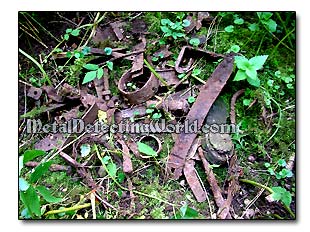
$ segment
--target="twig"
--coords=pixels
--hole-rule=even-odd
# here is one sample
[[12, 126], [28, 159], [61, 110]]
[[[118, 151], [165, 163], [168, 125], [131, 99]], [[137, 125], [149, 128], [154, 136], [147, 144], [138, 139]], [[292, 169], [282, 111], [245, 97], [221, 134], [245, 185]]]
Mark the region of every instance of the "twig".
[[169, 88], [167, 83], [155, 70], [147, 61], [148, 60], [144, 59], [144, 62], [146, 65], [155, 76], [156, 77], [167, 87]]
[[235, 108], [235, 104], [237, 99], [240, 95], [244, 93], [244, 91], [246, 90], [242, 89], [238, 91], [233, 95], [233, 96], [231, 100], [231, 106], [230, 104], [231, 109], [230, 114], [230, 120], [232, 124], [236, 124]]
[[52, 214], [64, 213], [65, 212], [77, 210], [87, 208], [91, 206], [91, 203], [85, 203], [87, 204], [72, 206], [74, 207], [65, 208], [56, 210], [52, 210], [45, 213], [44, 216], [46, 216]]

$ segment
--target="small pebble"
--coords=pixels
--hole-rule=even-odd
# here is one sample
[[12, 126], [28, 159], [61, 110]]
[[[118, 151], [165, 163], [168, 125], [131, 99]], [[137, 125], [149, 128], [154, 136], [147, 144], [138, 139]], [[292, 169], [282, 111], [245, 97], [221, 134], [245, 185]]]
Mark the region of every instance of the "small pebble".
[[251, 156], [248, 156], [248, 160], [249, 162], [253, 162], [257, 159], [252, 155], [249, 155]]

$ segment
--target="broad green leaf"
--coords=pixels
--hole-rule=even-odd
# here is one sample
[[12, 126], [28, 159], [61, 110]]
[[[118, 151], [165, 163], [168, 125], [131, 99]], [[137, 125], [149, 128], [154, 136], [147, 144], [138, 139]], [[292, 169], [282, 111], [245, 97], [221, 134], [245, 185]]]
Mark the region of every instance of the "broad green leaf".
[[58, 203], [62, 201], [64, 199], [60, 198], [59, 198], [52, 196], [51, 192], [46, 187], [42, 186], [37, 186], [36, 189], [45, 200], [50, 203]]
[[89, 82], [95, 79], [97, 75], [97, 71], [89, 71], [91, 72], [87, 72], [83, 80], [82, 84], [84, 84]]
[[146, 109], [146, 114], [150, 114], [154, 112], [154, 109]]
[[247, 73], [248, 77], [254, 80], [257, 79], [257, 71], [251, 66], [249, 66], [246, 70], [246, 75]]
[[188, 99], [187, 99], [190, 104], [194, 103], [196, 99], [194, 98], [196, 97], [190, 96], [189, 95]]
[[27, 208], [24, 208], [21, 213], [21, 216], [25, 219], [30, 219], [31, 218], [31, 214], [29, 212]]
[[232, 52], [237, 53], [240, 51], [240, 47], [237, 45], [232, 45], [230, 49]]
[[268, 86], [272, 87], [274, 82], [274, 80], [268, 80], [267, 83]]
[[162, 19], [161, 21], [161, 25], [165, 26], [166, 25], [171, 23], [172, 22], [168, 19]]
[[112, 53], [112, 48], [108, 47], [106, 47], [105, 46], [104, 51], [106, 55], [111, 55]]
[[69, 40], [69, 34], [65, 34], [64, 37], [65, 40]]
[[74, 55], [76, 59], [79, 59], [81, 57], [81, 53], [77, 52], [74, 52]]
[[200, 40], [197, 38], [191, 38], [189, 42], [191, 45], [195, 47], [199, 45], [200, 44]]
[[268, 57], [268, 55], [262, 55], [260, 56], [256, 56], [250, 59], [249, 61], [252, 67], [256, 69], [254, 70], [258, 70], [262, 68]]
[[32, 217], [34, 215], [38, 217], [42, 216], [41, 215], [40, 204], [39, 198], [35, 190], [31, 185], [26, 191], [20, 191], [20, 198], [28, 210]]
[[157, 155], [156, 151], [153, 150], [153, 148], [146, 144], [141, 142], [138, 142], [137, 144], [139, 152], [140, 152], [146, 155], [151, 156], [155, 156]]
[[287, 163], [286, 162], [284, 159], [279, 159], [277, 163], [282, 167], [285, 167]]
[[99, 68], [97, 71], [97, 77], [98, 79], [102, 78], [102, 77], [104, 73], [103, 68]]
[[99, 67], [97, 64], [85, 64], [83, 67], [88, 70], [93, 71], [97, 70]]
[[162, 114], [160, 113], [155, 113], [152, 115], [152, 119], [160, 119], [162, 116]]
[[263, 20], [268, 20], [273, 14], [274, 13], [268, 12], [257, 12], [258, 17]]
[[255, 23], [251, 24], [247, 27], [251, 30], [249, 31], [253, 31], [252, 32], [259, 30], [259, 26]]
[[19, 178], [19, 190], [22, 191], [26, 191], [30, 186], [28, 182], [23, 178]]
[[252, 101], [250, 100], [252, 99], [243, 99], [243, 105], [245, 106], [249, 106]]
[[236, 18], [234, 21], [234, 23], [238, 25], [242, 25], [244, 22], [245, 21], [241, 18]]
[[106, 63], [109, 70], [110, 68], [111, 72], [113, 69], [113, 62], [112, 61], [108, 61]]
[[82, 144], [80, 147], [81, 153], [81, 157], [86, 157], [91, 152], [91, 148], [89, 144]]
[[271, 164], [267, 162], [263, 164], [265, 165], [264, 166], [267, 168], [268, 168], [272, 165]]
[[114, 178], [116, 177], [117, 169], [116, 164], [115, 164], [111, 162], [109, 164], [108, 162], [107, 168], [110, 176]]
[[162, 26], [160, 27], [163, 32], [166, 33], [171, 32], [171, 30], [166, 26]]
[[52, 163], [52, 161], [50, 161], [42, 163], [35, 168], [33, 173], [31, 174], [30, 179], [30, 183], [35, 183], [47, 170], [48, 172], [48, 170]]
[[238, 71], [233, 81], [238, 81], [247, 79], [247, 76], [244, 70], [238, 70]]
[[274, 20], [270, 19], [264, 24], [268, 27], [268, 28], [270, 32], [275, 32], [277, 28], [277, 24]]
[[69, 28], [67, 29], [66, 30], [67, 35], [68, 34], [72, 32], [73, 29]]
[[124, 172], [120, 170], [117, 172], [117, 178], [119, 183], [122, 183], [124, 180], [126, 176]]
[[86, 46], [82, 49], [82, 53], [85, 55], [89, 54], [91, 50], [91, 48]]
[[274, 191], [271, 195], [272, 199], [276, 201], [280, 201], [283, 202], [288, 208], [290, 205], [292, 200], [291, 193], [289, 192], [285, 189], [281, 187], [274, 187], [270, 188]]
[[72, 31], [71, 34], [73, 36], [78, 36], [80, 32], [80, 30], [78, 29], [76, 29]]
[[236, 56], [234, 59], [234, 63], [237, 65], [238, 69], [245, 70], [250, 66], [249, 60], [243, 56]]
[[157, 57], [152, 57], [152, 61], [156, 62], [157, 61], [160, 59]]
[[39, 156], [41, 156], [45, 154], [45, 151], [39, 150], [28, 150], [24, 152], [23, 157], [24, 155], [23, 162], [24, 164], [27, 163], [27, 162], [32, 160]]
[[201, 74], [201, 69], [197, 68], [196, 68], [192, 71], [192, 75], [193, 75], [197, 76]]
[[105, 156], [102, 158], [102, 162], [107, 165], [109, 162], [110, 159], [111, 161], [111, 157], [109, 156]]
[[226, 27], [225, 26], [224, 30], [229, 33], [233, 32], [234, 30], [234, 26], [232, 25], [230, 25]]
[[259, 87], [260, 85], [260, 80], [258, 78], [254, 79], [250, 78], [247, 78], [248, 83], [256, 87]]
[[183, 27], [187, 27], [190, 26], [190, 21], [186, 19], [184, 20], [183, 21], [182, 27], [183, 25]]

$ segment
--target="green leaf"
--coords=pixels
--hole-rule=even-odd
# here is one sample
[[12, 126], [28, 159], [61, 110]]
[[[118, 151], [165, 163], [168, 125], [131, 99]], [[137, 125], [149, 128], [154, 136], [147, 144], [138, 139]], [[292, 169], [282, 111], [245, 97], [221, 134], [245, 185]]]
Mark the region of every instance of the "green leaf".
[[254, 70], [258, 70], [262, 68], [268, 57], [268, 55], [262, 55], [260, 56], [256, 56], [250, 59], [249, 61], [252, 67], [256, 69]]
[[24, 152], [23, 156], [24, 158], [23, 157], [23, 162], [24, 164], [27, 163], [27, 162], [32, 160], [39, 156], [41, 156], [47, 153], [44, 152], [46, 151], [38, 150], [28, 150]]
[[146, 144], [141, 142], [138, 142], [137, 144], [139, 152], [140, 152], [146, 155], [151, 156], [153, 157], [157, 155], [156, 151], [153, 150], [153, 148]]
[[288, 208], [290, 205], [292, 200], [291, 193], [289, 192], [285, 189], [281, 187], [272, 187], [273, 193], [271, 195], [272, 199], [276, 201], [280, 201], [285, 204]]
[[152, 115], [152, 119], [158, 119], [162, 117], [162, 114], [160, 113], [155, 113]]
[[30, 186], [28, 182], [23, 178], [19, 178], [19, 190], [22, 191], [26, 191]]
[[190, 104], [194, 103], [196, 99], [194, 98], [196, 97], [190, 96], [189, 95], [188, 99], [187, 99]]
[[282, 166], [280, 167], [285, 167], [287, 164], [285, 160], [283, 159], [279, 159], [277, 163], [278, 163], [278, 165]]
[[115, 164], [111, 162], [109, 164], [108, 162], [107, 168], [110, 176], [114, 178], [116, 177], [117, 169], [116, 164]]
[[274, 81], [269, 79], [267, 82], [267, 85], [271, 87], [273, 86]]
[[91, 148], [89, 144], [82, 144], [80, 147], [81, 153], [81, 157], [86, 157], [91, 152]]
[[104, 73], [103, 68], [99, 68], [97, 71], [97, 77], [98, 79], [102, 78], [102, 77]]
[[182, 26], [185, 27], [191, 26], [189, 25], [191, 24], [189, 20], [185, 19], [184, 21], [183, 19], [183, 22]]
[[67, 35], [68, 34], [72, 32], [73, 29], [69, 28], [67, 29], [66, 30]]
[[233, 81], [238, 81], [247, 79], [247, 76], [244, 70], [238, 70], [238, 71]]
[[40, 204], [39, 198], [35, 190], [31, 185], [26, 191], [20, 191], [20, 198], [28, 210], [32, 217], [34, 215], [38, 217], [42, 216], [41, 215]]
[[72, 52], [68, 51], [66, 54], [67, 59], [68, 58], [71, 58], [72, 56]]
[[82, 55], [78, 52], [74, 52], [74, 55], [76, 59], [79, 59], [81, 56]]
[[24, 208], [21, 213], [21, 216], [25, 219], [30, 219], [31, 218], [31, 214], [29, 212], [27, 208]]
[[257, 72], [254, 67], [250, 66], [246, 69], [246, 73], [248, 77], [254, 80], [257, 79]]
[[225, 26], [224, 30], [229, 33], [233, 32], [234, 30], [234, 26], [232, 25], [230, 25], [226, 27]]
[[200, 40], [197, 38], [191, 38], [189, 42], [192, 46], [196, 47], [200, 44]]
[[65, 40], [69, 40], [69, 34], [65, 34], [64, 37]]
[[268, 28], [269, 31], [271, 32], [275, 32], [277, 28], [277, 24], [274, 20], [270, 19], [265, 23]]
[[182, 74], [178, 74], [178, 78], [181, 79], [185, 77], [187, 75], [184, 73], [180, 73]]
[[260, 80], [258, 78], [254, 79], [250, 78], [247, 78], [248, 83], [256, 87], [259, 87], [260, 85]]
[[192, 71], [192, 75], [197, 76], [201, 74], [201, 69], [196, 68]]
[[267, 171], [272, 175], [275, 175], [274, 169], [270, 167], [269, 167]]
[[250, 66], [252, 65], [250, 64], [248, 59], [243, 56], [235, 56], [234, 59], [234, 63], [237, 65], [238, 69], [245, 70]]
[[160, 59], [157, 57], [152, 57], [152, 61], [156, 62], [157, 61]]
[[89, 70], [93, 71], [98, 69], [100, 67], [96, 64], [85, 64], [83, 67], [88, 70]]
[[109, 156], [105, 156], [102, 158], [102, 162], [107, 165], [109, 162], [110, 159], [111, 161], [111, 157]]
[[80, 30], [78, 29], [76, 29], [72, 31], [71, 34], [73, 36], [78, 36], [80, 32]]
[[184, 37], [185, 35], [186, 34], [179, 32], [177, 32], [175, 33], [176, 37]]
[[232, 52], [237, 53], [240, 51], [240, 47], [237, 45], [232, 45], [230, 49]]
[[258, 24], [254, 23], [252, 24], [251, 24], [247, 27], [251, 30], [249, 31], [255, 32], [253, 31], [258, 31], [259, 29], [259, 28]]
[[242, 25], [244, 22], [245, 21], [241, 18], [236, 18], [234, 21], [234, 23], [238, 25]]
[[91, 72], [87, 72], [83, 80], [82, 84], [84, 84], [89, 82], [95, 79], [97, 75], [97, 71], [89, 71]]
[[263, 164], [265, 165], [264, 166], [267, 168], [268, 168], [272, 165], [271, 164], [267, 162]]
[[249, 106], [252, 101], [250, 100], [252, 99], [243, 99], [243, 105], [245, 106]]
[[91, 52], [91, 48], [86, 46], [82, 49], [82, 53], [85, 55], [89, 54]]
[[30, 183], [35, 183], [47, 170], [48, 172], [48, 170], [52, 163], [52, 161], [48, 161], [48, 162], [41, 163], [41, 164], [37, 166], [32, 174], [31, 173], [30, 179]]
[[166, 26], [162, 26], [160, 27], [163, 32], [166, 33], [168, 33], [172, 31]]
[[52, 203], [58, 203], [62, 201], [64, 199], [60, 198], [59, 198], [52, 196], [51, 192], [46, 187], [42, 186], [37, 186], [36, 189], [39, 193], [47, 202]]
[[161, 21], [161, 25], [165, 26], [166, 25], [171, 23], [172, 22], [168, 19], [162, 19]]
[[263, 20], [267, 20], [274, 14], [270, 12], [257, 12], [258, 17]]
[[112, 48], [108, 47], [106, 47], [105, 46], [104, 51], [106, 55], [111, 55], [112, 53]]
[[150, 114], [154, 112], [154, 109], [146, 109], [146, 114]]
[[110, 69], [112, 72], [113, 68], [113, 62], [111, 61], [107, 61], [106, 64], [109, 70]]

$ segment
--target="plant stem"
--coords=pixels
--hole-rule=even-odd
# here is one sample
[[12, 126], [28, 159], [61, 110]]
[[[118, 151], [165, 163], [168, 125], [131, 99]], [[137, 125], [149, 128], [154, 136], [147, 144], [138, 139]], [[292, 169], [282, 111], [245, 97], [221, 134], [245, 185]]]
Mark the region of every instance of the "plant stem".
[[[125, 191], [129, 191], [129, 189], [121, 185], [110, 173], [104, 162], [102, 162], [102, 158], [100, 154], [96, 144], [94, 144], [95, 150], [98, 158], [101, 162], [103, 167], [108, 174], [109, 176], [115, 183], [118, 187]], [[175, 204], [174, 204], [162, 199], [155, 196], [150, 195], [136, 190], [132, 190], [132, 192], [137, 194], [140, 195], [155, 199], [159, 201], [167, 204], [173, 206], [175, 206]]]
[[[288, 34], [288, 31], [284, 21], [282, 19], [279, 13], [280, 12], [275, 12], [276, 15], [282, 24], [286, 34]], [[290, 37], [288, 37], [288, 41], [291, 47], [293, 47], [292, 41], [291, 41]]]
[[82, 205], [77, 205], [67, 208], [60, 209], [56, 210], [52, 210], [45, 213], [44, 216], [50, 215], [53, 214], [62, 213], [70, 211], [77, 210], [90, 207], [91, 205], [91, 203], [86, 203]]
[[25, 52], [21, 49], [19, 47], [19, 52], [22, 54], [30, 60], [39, 68], [42, 73], [44, 78], [46, 79], [50, 86], [51, 84], [52, 86], [52, 83], [50, 79], [47, 74], [43, 68], [43, 66], [37, 62], [34, 58]]
[[[257, 187], [260, 187], [266, 190], [271, 194], [275, 192], [269, 187], [264, 185], [251, 180], [245, 179], [239, 179], [240, 182], [247, 183], [253, 185]], [[284, 207], [288, 212], [291, 216], [293, 218], [295, 218], [295, 215], [289, 207], [284, 204], [282, 204]]]
[[[295, 28], [292, 30], [282, 38], [279, 42], [274, 48], [269, 57], [271, 57], [273, 54], [277, 49], [281, 43], [284, 44], [283, 41], [291, 35], [295, 30]], [[295, 51], [291, 49], [290, 49], [293, 53]]]
[[166, 86], [168, 87], [168, 85], [166, 81], [156, 72], [152, 66], [148, 63], [146, 59], [144, 59], [144, 62], [149, 69], [155, 76], [156, 77]]
[[247, 183], [255, 186], [258, 187], [264, 188], [266, 190], [271, 193], [275, 192], [270, 188], [269, 187], [254, 181], [246, 179], [239, 179], [240, 182]]

